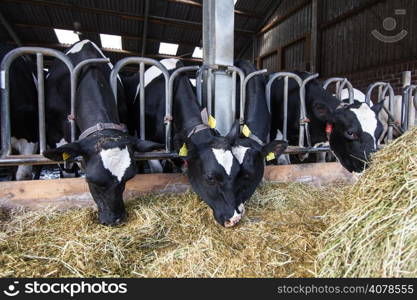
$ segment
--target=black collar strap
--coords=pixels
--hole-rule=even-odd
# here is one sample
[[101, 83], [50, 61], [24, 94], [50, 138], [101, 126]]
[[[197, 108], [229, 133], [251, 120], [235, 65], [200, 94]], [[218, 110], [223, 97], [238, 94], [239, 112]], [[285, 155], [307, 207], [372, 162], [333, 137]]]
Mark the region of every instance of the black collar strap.
[[109, 129], [113, 130], [117, 130], [123, 132], [123, 133], [127, 133], [128, 131], [125, 125], [124, 124], [106, 123], [97, 123], [97, 124], [87, 129], [83, 132], [80, 135], [78, 140], [80, 140], [84, 139], [94, 133], [100, 131]]

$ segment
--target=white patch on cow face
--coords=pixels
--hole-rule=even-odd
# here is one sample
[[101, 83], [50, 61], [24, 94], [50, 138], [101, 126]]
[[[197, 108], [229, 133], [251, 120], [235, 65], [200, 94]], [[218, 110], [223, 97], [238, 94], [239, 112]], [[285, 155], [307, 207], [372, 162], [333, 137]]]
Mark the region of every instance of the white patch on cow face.
[[362, 104], [358, 109], [352, 108], [350, 109], [356, 116], [360, 123], [361, 127], [364, 132], [366, 132], [371, 135], [374, 141], [374, 145], [376, 149], [376, 145], [375, 132], [377, 128], [377, 118], [375, 114], [367, 104]]
[[217, 161], [224, 169], [227, 175], [230, 176], [233, 163], [233, 159], [234, 157], [231, 152], [230, 150], [218, 149], [212, 148], [212, 150]]
[[227, 228], [233, 227], [234, 226], [240, 221], [243, 215], [242, 213], [238, 213], [235, 209], [234, 214], [229, 220], [225, 222], [224, 226]]
[[57, 143], [56, 144], [56, 148], [58, 148], [64, 145], [68, 144], [68, 142], [63, 138]]
[[104, 168], [110, 171], [111, 174], [117, 177], [120, 183], [127, 169], [131, 163], [131, 159], [127, 148], [121, 149], [117, 147], [100, 151], [101, 158]]
[[[145, 87], [156, 78], [162, 74], [161, 70], [157, 67], [155, 66], [151, 66], [144, 74], [144, 81], [145, 81], [144, 85]], [[179, 60], [177, 59], [165, 59], [160, 61], [161, 64], [168, 70], [172, 70], [176, 68]], [[139, 83], [136, 90], [135, 97], [135, 101], [140, 91], [140, 83]]]
[[249, 147], [237, 146], [238, 147], [233, 147], [232, 150], [233, 155], [235, 156], [241, 166], [243, 163], [246, 152], [250, 149]]

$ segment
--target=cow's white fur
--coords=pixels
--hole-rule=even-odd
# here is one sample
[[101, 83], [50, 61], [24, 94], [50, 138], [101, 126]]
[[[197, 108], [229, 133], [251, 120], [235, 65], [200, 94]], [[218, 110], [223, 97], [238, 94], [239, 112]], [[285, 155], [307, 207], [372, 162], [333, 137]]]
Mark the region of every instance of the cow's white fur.
[[[354, 92], [354, 100], [356, 100], [365, 103], [366, 101], [366, 95], [359, 90], [358, 90], [354, 88], [353, 90]], [[343, 89], [341, 93], [341, 99], [344, 100], [348, 100], [349, 98], [349, 94], [348, 89]], [[372, 102], [370, 106], [372, 107]]]
[[57, 143], [56, 144], [56, 148], [58, 148], [64, 145], [68, 144], [68, 142], [63, 138]]
[[355, 114], [361, 125], [362, 130], [367, 133], [371, 135], [374, 141], [374, 145], [376, 149], [376, 144], [375, 133], [377, 126], [377, 119], [375, 114], [367, 104], [363, 104], [357, 109], [353, 108], [349, 109]]
[[238, 209], [242, 212], [240, 213], [236, 210], [235, 209], [234, 214], [225, 224], [224, 223], [225, 227], [231, 227], [235, 225], [240, 221], [243, 216], [244, 212], [244, 206], [245, 205], [241, 204]]
[[[144, 85], [145, 87], [156, 78], [162, 74], [161, 70], [155, 66], [151, 66], [144, 74], [144, 79], [145, 83]], [[159, 62], [168, 70], [172, 70], [175, 69], [179, 60], [177, 59], [164, 59]], [[137, 87], [137, 88], [134, 99], [136, 100], [140, 90], [140, 82]]]
[[[102, 57], [103, 58], [108, 58], [108, 57], [104, 55], [104, 54], [101, 50], [95, 43], [90, 41], [91, 40], [85, 39], [87, 40], [83, 40], [77, 43], [66, 52], [66, 54], [74, 54], [80, 52], [84, 46], [85, 45], [89, 43], [95, 47], [96, 49]], [[107, 65], [111, 68], [109, 69], [113, 69], [113, 65], [110, 61]], [[118, 78], [120, 81], [121, 82], [119, 75]]]
[[230, 150], [218, 149], [212, 148], [213, 153], [217, 161], [224, 169], [227, 175], [230, 176], [233, 163], [234, 156], [233, 156], [231, 151]]
[[233, 147], [232, 150], [233, 155], [235, 156], [241, 166], [242, 162], [243, 163], [246, 152], [250, 149], [249, 147], [239, 146], [235, 147]]
[[[37, 150], [38, 146], [38, 143], [33, 143], [23, 138], [22, 139], [18, 139], [12, 136], [11, 143], [12, 148], [16, 150], [19, 154], [24, 155], [28, 155], [35, 154]], [[31, 179], [32, 175], [32, 169], [33, 167], [29, 165], [20, 165], [17, 170], [16, 175], [16, 180], [24, 180]]]
[[131, 163], [131, 159], [127, 148], [121, 149], [117, 147], [100, 151], [100, 155], [104, 168], [110, 171], [110, 173], [118, 178], [120, 183], [127, 169]]

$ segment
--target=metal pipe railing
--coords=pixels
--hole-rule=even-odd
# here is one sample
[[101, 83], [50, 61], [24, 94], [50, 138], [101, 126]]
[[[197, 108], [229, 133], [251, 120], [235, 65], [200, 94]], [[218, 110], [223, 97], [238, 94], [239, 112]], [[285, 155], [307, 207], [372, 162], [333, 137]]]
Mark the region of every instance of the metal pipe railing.
[[372, 93], [374, 89], [378, 87], [378, 99], [377, 103], [381, 102], [381, 101], [385, 102], [385, 98], [386, 98], [388, 93], [388, 110], [384, 104], [384, 109], [388, 115], [388, 122], [387, 143], [391, 142], [393, 139], [393, 129], [396, 125], [396, 121], [393, 115], [394, 103], [395, 97], [394, 90], [391, 85], [391, 84], [383, 82], [377, 82], [370, 85], [367, 92], [366, 97], [366, 103], [370, 106]]
[[319, 77], [319, 74], [312, 74], [304, 80], [300, 89], [300, 126], [299, 145], [300, 147], [304, 147], [304, 142], [306, 137], [308, 148], [312, 147], [311, 138], [309, 131], [309, 121], [307, 116], [307, 112], [305, 100], [305, 95], [306, 85], [311, 81]]
[[[83, 67], [88, 66], [86, 65], [92, 64], [109, 63], [110, 61], [109, 59], [103, 58], [95, 58], [93, 59], [87, 59], [82, 61], [76, 65], [70, 74], [71, 88], [71, 93], [76, 94], [76, 89], [78, 78], [79, 75]], [[71, 131], [71, 142], [77, 141], [76, 140], [76, 124], [75, 103], [75, 96], [71, 98], [71, 115], [74, 117], [70, 119]]]
[[[140, 90], [139, 94], [140, 98], [140, 114], [139, 118], [140, 126], [140, 133], [139, 135], [140, 139], [146, 139], [145, 116], [145, 80], [145, 65], [151, 65], [159, 69], [163, 75], [165, 80], [165, 92], [166, 114], [165, 121], [166, 119], [166, 126], [171, 123], [172, 116], [171, 115], [171, 107], [169, 107], [169, 101], [170, 97], [169, 90], [169, 77], [170, 79], [169, 71], [158, 61], [153, 59], [141, 57], [128, 57], [121, 60], [117, 62], [112, 71], [110, 77], [110, 84], [114, 95], [117, 102], [117, 86], [118, 74], [123, 67], [130, 64], [138, 64], [139, 66]], [[168, 136], [166, 136], [166, 150], [169, 151], [170, 147], [168, 143]]]
[[336, 91], [335, 96], [340, 100], [344, 100], [342, 99], [341, 98], [343, 89], [347, 86], [348, 91], [349, 95], [349, 102], [351, 105], [354, 101], [354, 90], [352, 85], [348, 79], [347, 78], [343, 78], [333, 77], [335, 78], [330, 78], [326, 80], [323, 84], [323, 87], [326, 91], [331, 84], [336, 83]]
[[244, 123], [245, 111], [246, 105], [247, 85], [251, 79], [252, 79], [257, 76], [268, 73], [267, 69], [263, 69], [263, 70], [256, 71], [249, 74], [244, 79], [241, 93], [240, 106], [240, 112], [239, 121], [242, 126]]
[[174, 83], [176, 78], [181, 74], [188, 72], [196, 71], [197, 73], [200, 68], [199, 66], [189, 66], [187, 67], [182, 67], [175, 70], [171, 75], [169, 79], [168, 90], [169, 88], [169, 96], [170, 96], [168, 100], [165, 120], [166, 130], [165, 135], [166, 133], [166, 150], [167, 152], [171, 152], [172, 146], [171, 147], [172, 125], [172, 111], [173, 107], [174, 87]]
[[[0, 71], [1, 104], [1, 130], [2, 136], [1, 140], [2, 148], [2, 159], [11, 155], [11, 133], [10, 110], [10, 100], [9, 79], [10, 67], [15, 59], [23, 55], [36, 55], [37, 59], [38, 110], [38, 116], [40, 155], [46, 148], [45, 114], [45, 94], [44, 90], [43, 63], [43, 56], [52, 56], [62, 61], [67, 67], [71, 75], [73, 73], [74, 67], [69, 58], [61, 52], [53, 49], [38, 47], [20, 47], [13, 50], [6, 54], [1, 63], [0, 67]], [[75, 85], [71, 84], [71, 104], [75, 98]]]
[[[279, 79], [284, 78], [284, 91], [283, 114], [283, 132], [282, 132], [284, 140], [288, 140], [287, 137], [287, 131], [288, 109], [288, 92], [289, 84], [288, 79], [290, 78], [296, 81], [297, 84], [299, 85], [300, 91], [303, 84], [303, 80], [297, 75], [293, 73], [285, 72], [280, 72], [272, 75], [268, 82], [266, 86], [266, 97], [268, 109], [271, 115], [271, 93], [272, 85], [275, 81]], [[270, 136], [268, 140], [272, 139]]]
[[405, 130], [410, 130], [414, 125], [415, 124], [410, 124], [410, 120], [412, 119], [413, 113], [413, 109], [414, 111], [414, 116], [416, 116], [417, 112], [417, 105], [415, 105], [416, 101], [417, 93], [417, 86], [415, 85], [411, 85], [404, 88], [403, 90], [402, 117], [402, 128]]

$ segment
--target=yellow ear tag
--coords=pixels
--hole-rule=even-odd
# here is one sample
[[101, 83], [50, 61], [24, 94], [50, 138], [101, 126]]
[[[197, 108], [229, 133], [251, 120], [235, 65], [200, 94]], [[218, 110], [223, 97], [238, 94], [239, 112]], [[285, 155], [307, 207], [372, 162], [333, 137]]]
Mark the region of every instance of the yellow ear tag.
[[269, 161], [270, 161], [276, 158], [275, 154], [272, 152], [271, 152], [266, 156], [266, 160]]
[[188, 150], [186, 144], [184, 143], [182, 147], [181, 147], [179, 152], [179, 156], [184, 157], [186, 157], [188, 154]]
[[214, 117], [210, 115], [209, 115], [208, 119], [208, 123], [209, 127], [213, 129], [216, 128], [216, 121]]
[[63, 151], [62, 156], [64, 161], [69, 159], [70, 157], [70, 155], [68, 153], [64, 152]]
[[251, 132], [247, 125], [244, 125], [242, 129], [242, 132], [245, 137], [249, 137], [251, 134]]

